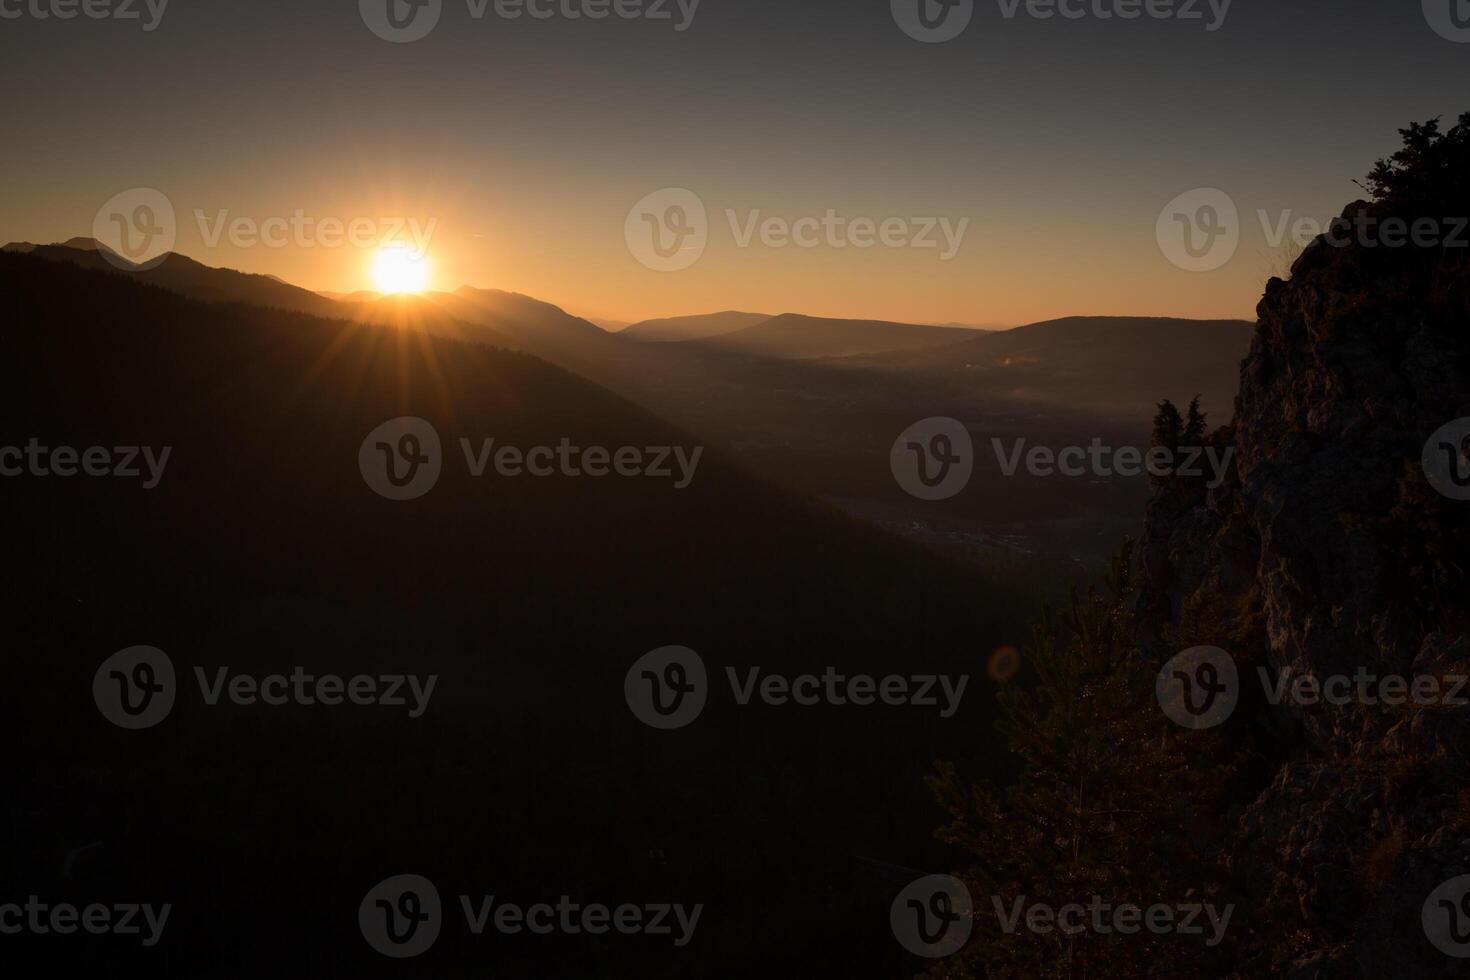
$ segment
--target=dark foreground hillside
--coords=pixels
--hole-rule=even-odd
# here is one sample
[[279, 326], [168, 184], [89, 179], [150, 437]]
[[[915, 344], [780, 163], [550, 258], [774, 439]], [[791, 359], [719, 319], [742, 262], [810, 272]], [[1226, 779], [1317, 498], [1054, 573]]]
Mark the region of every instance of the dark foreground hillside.
[[[519, 446], [694, 447], [696, 440], [578, 378], [525, 355], [294, 314], [200, 304], [115, 276], [8, 254], [0, 257], [0, 363], [5, 364], [0, 446], [171, 447], [160, 480], [22, 474], [0, 480], [7, 551], [28, 560], [5, 565], [13, 740], [4, 758], [8, 836], [0, 860], [7, 897], [173, 903], [168, 943], [147, 949], [34, 935], [12, 943], [65, 975], [314, 976], [833, 976], [907, 969], [887, 930], [888, 884], [863, 872], [863, 859], [924, 868], [945, 866], [927, 836], [935, 814], [919, 775], [946, 743], [980, 746], [990, 737], [985, 655], [1013, 637], [1019, 602], [977, 592], [965, 571], [744, 475], [708, 449], [685, 490], [662, 478], [471, 477], [457, 440]], [[473, 936], [451, 927], [408, 974], [364, 945], [357, 905], [376, 882], [402, 872], [432, 878], [457, 916], [458, 896], [706, 905], [694, 941], [678, 949], [664, 936]], [[726, 664], [782, 672], [969, 673], [971, 687], [951, 720], [934, 707], [736, 707], [723, 678]], [[440, 675], [430, 706], [416, 719], [394, 706], [208, 705], [193, 672], [315, 672]], [[712, 674], [709, 706], [689, 728], [661, 733], [635, 719], [623, 695], [624, 674], [643, 653], [673, 643], [697, 650]], [[106, 721], [93, 700], [93, 676], [107, 656], [137, 644], [165, 650], [178, 672], [177, 705], [157, 727], [129, 732]], [[369, 489], [357, 461], [365, 435], [398, 415], [428, 419], [443, 441], [443, 474], [425, 497], [393, 502]]]

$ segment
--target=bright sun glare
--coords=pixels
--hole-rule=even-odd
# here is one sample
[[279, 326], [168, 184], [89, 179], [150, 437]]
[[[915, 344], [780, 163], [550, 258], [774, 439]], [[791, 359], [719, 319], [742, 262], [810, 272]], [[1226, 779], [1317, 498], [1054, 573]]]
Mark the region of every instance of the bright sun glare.
[[396, 243], [384, 247], [377, 252], [373, 262], [373, 278], [378, 290], [389, 294], [421, 291], [427, 286], [429, 271], [427, 259], [423, 255], [406, 245]]

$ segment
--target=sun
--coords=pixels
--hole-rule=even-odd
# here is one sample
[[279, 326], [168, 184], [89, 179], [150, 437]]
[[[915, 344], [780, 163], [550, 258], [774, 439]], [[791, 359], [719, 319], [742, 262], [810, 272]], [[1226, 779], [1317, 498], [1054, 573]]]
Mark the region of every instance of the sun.
[[429, 264], [425, 257], [405, 244], [395, 243], [383, 247], [376, 254], [373, 261], [372, 275], [378, 291], [388, 294], [419, 292], [427, 287], [429, 275]]

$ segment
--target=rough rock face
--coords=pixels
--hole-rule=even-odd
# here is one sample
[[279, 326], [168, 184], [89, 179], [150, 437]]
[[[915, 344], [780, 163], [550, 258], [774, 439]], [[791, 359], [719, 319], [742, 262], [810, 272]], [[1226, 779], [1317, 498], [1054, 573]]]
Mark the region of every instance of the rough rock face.
[[[1139, 642], [1150, 657], [1161, 661], [1185, 645], [1207, 643], [1227, 648], [1240, 665], [1241, 705], [1223, 731], [1227, 743], [1266, 759], [1273, 776], [1252, 786], [1220, 829], [1232, 879], [1252, 897], [1263, 969], [1296, 978], [1470, 975], [1470, 960], [1451, 959], [1428, 942], [1420, 918], [1426, 897], [1445, 881], [1470, 870], [1470, 706], [1271, 706], [1263, 695], [1259, 667], [1270, 675], [1434, 675], [1469, 673], [1470, 503], [1451, 500], [1431, 488], [1419, 464], [1427, 437], [1447, 422], [1470, 415], [1470, 248], [1333, 245], [1323, 238], [1296, 262], [1290, 282], [1274, 279], [1266, 287], [1252, 349], [1243, 365], [1234, 421], [1212, 439], [1236, 450], [1232, 479], [1214, 489], [1166, 483], [1149, 505], [1142, 555], [1145, 583], [1138, 610]], [[1343, 214], [1354, 229], [1385, 217], [1385, 206], [1358, 202]]]

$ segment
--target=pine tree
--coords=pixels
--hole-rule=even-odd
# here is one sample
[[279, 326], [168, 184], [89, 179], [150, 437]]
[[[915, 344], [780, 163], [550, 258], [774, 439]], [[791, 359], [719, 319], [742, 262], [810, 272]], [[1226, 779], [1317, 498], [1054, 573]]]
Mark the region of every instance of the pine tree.
[[1184, 431], [1184, 422], [1176, 406], [1170, 400], [1166, 399], [1158, 404], [1156, 414], [1153, 421], [1153, 429], [1151, 443], [1152, 447], [1164, 447], [1172, 452], [1177, 450], [1181, 444]]
[[[1060, 621], [1048, 611], [1035, 627], [1026, 660], [1035, 673], [1034, 687], [1007, 687], [1000, 693], [997, 727], [1020, 762], [1019, 775], [1010, 786], [966, 785], [952, 764], [939, 763], [929, 783], [952, 819], [937, 835], [967, 852], [970, 866], [956, 874], [970, 889], [975, 912], [973, 937], [961, 951], [935, 965], [927, 976], [953, 978], [1060, 978], [1202, 974], [1200, 965], [1220, 951], [1206, 949], [1200, 937], [1084, 931], [1076, 934], [1029, 932], [1023, 910], [1038, 902], [1057, 908], [1074, 903], [1090, 908], [1095, 901], [1107, 907], [1210, 901], [1199, 894], [1214, 877], [1197, 861], [1190, 835], [1205, 800], [1189, 760], [1202, 734], [1177, 728], [1160, 712], [1154, 691], [1154, 667], [1142, 662], [1131, 638], [1135, 577], [1130, 543], [1114, 560], [1104, 588], [1072, 595], [1070, 614]], [[1003, 930], [1000, 913], [1012, 914], [1023, 897], [1022, 917], [1013, 934]]]
[[1207, 430], [1207, 423], [1205, 414], [1200, 411], [1200, 396], [1196, 394], [1188, 407], [1187, 418], [1183, 433], [1182, 444], [1191, 447], [1205, 445]]
[[[1170, 460], [1177, 459], [1178, 450], [1184, 438], [1184, 422], [1176, 406], [1170, 400], [1166, 399], [1158, 404], [1157, 411], [1153, 421], [1151, 448], [1163, 448], [1169, 450]], [[1156, 485], [1165, 483], [1170, 477], [1150, 472], [1150, 482]]]
[[1402, 148], [1387, 159], [1380, 159], [1363, 185], [1372, 195], [1375, 202], [1389, 205], [1410, 214], [1427, 213], [1426, 209], [1452, 205], [1464, 198], [1463, 176], [1470, 167], [1470, 113], [1464, 113], [1448, 132], [1443, 132], [1438, 118], [1422, 123], [1414, 123], [1399, 132], [1403, 142]]

